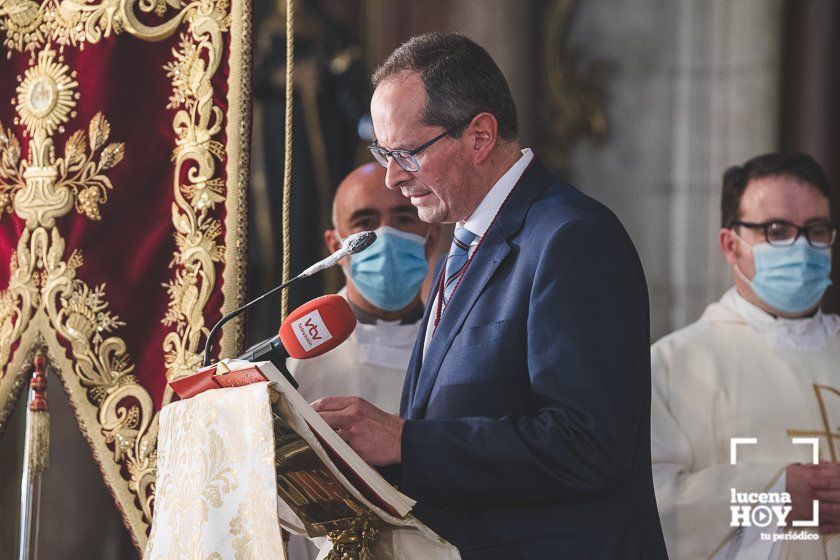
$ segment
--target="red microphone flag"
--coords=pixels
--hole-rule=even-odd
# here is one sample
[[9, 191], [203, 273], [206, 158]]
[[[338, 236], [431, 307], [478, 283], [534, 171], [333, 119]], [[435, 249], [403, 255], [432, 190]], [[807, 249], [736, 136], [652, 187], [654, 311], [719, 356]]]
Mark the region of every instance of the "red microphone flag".
[[[323, 354], [342, 344], [354, 330], [356, 325], [355, 315], [345, 299], [337, 295], [326, 295], [307, 302], [293, 311], [282, 324], [279, 333], [280, 339], [289, 356], [296, 359], [309, 359]], [[180, 398], [189, 398], [210, 389], [239, 386], [261, 381], [268, 380], [257, 368], [250, 368], [220, 375], [217, 371], [218, 363], [200, 369], [192, 375], [180, 378], [169, 383], [172, 388]]]
[[288, 316], [280, 328], [279, 335], [284, 347], [292, 358], [301, 359], [313, 358], [333, 349], [349, 337], [356, 325], [356, 320], [352, 310], [345, 299], [337, 295], [325, 295], [301, 305]]

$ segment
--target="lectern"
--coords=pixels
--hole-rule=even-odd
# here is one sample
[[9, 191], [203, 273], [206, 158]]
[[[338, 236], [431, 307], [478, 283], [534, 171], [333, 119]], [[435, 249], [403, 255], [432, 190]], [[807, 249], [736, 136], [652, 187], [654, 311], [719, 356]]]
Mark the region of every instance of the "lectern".
[[326, 557], [331, 560], [437, 559], [454, 560], [461, 558], [457, 550], [409, 513], [415, 502], [393, 487], [368, 465], [324, 422], [271, 363], [238, 362], [218, 373], [204, 372], [205, 387], [209, 376], [218, 387], [166, 406], [160, 415], [158, 482], [152, 530], [143, 559], [176, 558], [284, 558], [282, 530], [311, 537], [327, 537], [333, 548]]

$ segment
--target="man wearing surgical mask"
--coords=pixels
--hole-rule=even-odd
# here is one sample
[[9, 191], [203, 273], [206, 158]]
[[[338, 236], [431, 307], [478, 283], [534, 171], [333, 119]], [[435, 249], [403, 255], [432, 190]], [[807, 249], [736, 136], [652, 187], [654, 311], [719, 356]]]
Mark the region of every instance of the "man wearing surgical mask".
[[360, 396], [391, 413], [398, 413], [405, 373], [423, 313], [421, 288], [429, 270], [428, 261], [440, 238], [440, 227], [420, 221], [416, 209], [397, 191], [384, 188], [385, 170], [375, 163], [369, 163], [350, 173], [337, 189], [333, 203], [333, 229], [324, 232], [325, 245], [333, 253], [340, 248], [341, 240], [354, 233], [371, 230], [376, 232], [378, 240], [366, 250], [341, 262], [347, 285], [340, 293], [351, 305], [358, 321], [355, 331], [347, 341], [329, 353], [305, 361], [289, 360], [289, 368], [299, 383], [301, 394], [310, 401], [326, 396]]
[[[689, 560], [705, 558], [784, 560], [839, 557], [840, 509], [840, 470], [837, 428], [840, 424], [840, 317], [820, 311], [820, 302], [831, 281], [831, 247], [837, 233], [830, 214], [831, 186], [823, 169], [808, 155], [792, 153], [761, 155], [724, 173], [719, 247], [731, 269], [734, 286], [695, 323], [660, 340], [652, 347], [652, 452], [654, 481], [669, 557]], [[764, 503], [776, 505], [783, 518], [738, 517], [737, 512], [757, 510]], [[763, 492], [765, 501], [749, 502], [750, 493], [757, 498]], [[815, 451], [820, 464], [812, 465]]]
[[[410, 355], [416, 339], [424, 309], [420, 290], [430, 270], [428, 264], [440, 237], [440, 225], [421, 222], [415, 207], [398, 191], [385, 188], [385, 169], [375, 163], [368, 163], [351, 172], [340, 184], [334, 196], [332, 212], [333, 229], [324, 232], [324, 241], [331, 254], [340, 248], [342, 239], [361, 231], [376, 231], [377, 239], [368, 249], [341, 262], [347, 285], [339, 293], [350, 303], [358, 322], [350, 338], [333, 350], [318, 357], [305, 360], [287, 359], [287, 366], [299, 384], [299, 392], [310, 402], [326, 396], [360, 396], [389, 413], [397, 414]], [[289, 546], [289, 557], [293, 560], [324, 557], [330, 550], [326, 539], [315, 539], [312, 544], [295, 536]]]

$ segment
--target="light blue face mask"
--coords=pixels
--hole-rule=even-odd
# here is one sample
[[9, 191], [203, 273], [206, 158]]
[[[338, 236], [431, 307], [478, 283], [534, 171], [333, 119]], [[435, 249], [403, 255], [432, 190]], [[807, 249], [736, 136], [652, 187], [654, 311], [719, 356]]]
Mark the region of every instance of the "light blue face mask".
[[372, 245], [360, 253], [350, 257], [349, 274], [345, 266], [345, 272], [365, 299], [378, 308], [388, 311], [396, 311], [407, 307], [417, 295], [428, 271], [428, 264], [425, 254], [425, 238], [389, 227], [384, 226], [375, 230], [378, 238]]
[[819, 303], [827, 288], [832, 283], [830, 279], [831, 265], [831, 255], [830, 248], [813, 248], [804, 237], [800, 237], [795, 243], [789, 246], [774, 246], [765, 242], [752, 244], [755, 268], [755, 274], [752, 280], [747, 279], [735, 265], [735, 271], [753, 290], [757, 297], [770, 306], [785, 313], [794, 314], [807, 312]]

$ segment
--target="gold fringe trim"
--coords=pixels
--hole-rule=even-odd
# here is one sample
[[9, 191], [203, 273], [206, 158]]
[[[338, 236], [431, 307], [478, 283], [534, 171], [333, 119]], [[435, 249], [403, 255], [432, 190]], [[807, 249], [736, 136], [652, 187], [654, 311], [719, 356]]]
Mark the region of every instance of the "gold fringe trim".
[[28, 460], [29, 462], [29, 471], [32, 476], [42, 473], [48, 467], [49, 459], [50, 433], [50, 420], [49, 411], [35, 411], [27, 410], [28, 433], [28, 440], [27, 444], [29, 452]]

